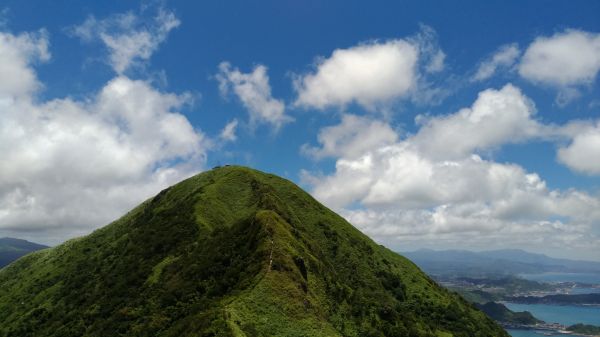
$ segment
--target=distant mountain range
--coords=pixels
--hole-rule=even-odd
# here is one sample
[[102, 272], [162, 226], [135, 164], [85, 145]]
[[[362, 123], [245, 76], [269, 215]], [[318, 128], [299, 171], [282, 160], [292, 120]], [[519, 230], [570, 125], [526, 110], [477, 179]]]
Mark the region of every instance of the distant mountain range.
[[5, 266], [17, 259], [27, 254], [41, 249], [48, 248], [47, 246], [35, 243], [30, 242], [25, 240], [13, 238], [0, 238], [0, 268]]
[[574, 260], [553, 258], [545, 255], [532, 253], [522, 250], [512, 249], [477, 252], [462, 250], [443, 250], [439, 251], [426, 249], [400, 253], [411, 260], [428, 273], [434, 275], [465, 275], [478, 276], [501, 275], [511, 275], [523, 273], [560, 272], [587, 273], [600, 273], [600, 262]]

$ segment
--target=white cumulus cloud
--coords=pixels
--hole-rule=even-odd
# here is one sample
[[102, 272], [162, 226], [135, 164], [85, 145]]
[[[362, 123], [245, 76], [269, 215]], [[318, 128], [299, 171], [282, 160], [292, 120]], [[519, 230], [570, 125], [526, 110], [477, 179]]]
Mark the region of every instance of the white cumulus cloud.
[[597, 122], [596, 125], [586, 125], [578, 132], [573, 137], [571, 143], [567, 146], [561, 147], [558, 152], [558, 159], [570, 168], [576, 171], [593, 175], [600, 175], [600, 122]]
[[161, 92], [144, 81], [118, 76], [108, 82], [99, 91], [82, 100], [66, 98], [43, 101], [36, 96], [41, 85], [32, 66], [37, 61], [49, 58], [47, 38], [33, 34], [15, 35], [0, 33], [0, 72], [6, 71], [23, 76], [4, 77], [0, 86], [0, 151], [0, 231], [5, 235], [15, 235], [49, 243], [57, 243], [72, 236], [83, 234], [116, 218], [143, 200], [167, 186], [204, 168], [205, 158], [210, 142], [202, 132], [194, 128], [179, 110], [190, 101], [190, 95]]
[[421, 25], [419, 33], [402, 39], [378, 40], [367, 41], [348, 48], [335, 49], [329, 57], [317, 57], [313, 70], [296, 76], [293, 83], [297, 96], [293, 106], [321, 110], [331, 107], [343, 107], [354, 103], [372, 111], [378, 110], [384, 113], [388, 111], [392, 104], [402, 99], [409, 100], [417, 104], [436, 104], [447, 95], [449, 90], [433, 86], [430, 80], [433, 75], [438, 74], [444, 70], [446, 55], [439, 45], [436, 32], [429, 26]]
[[265, 123], [271, 124], [277, 130], [283, 125], [292, 121], [293, 118], [285, 114], [285, 106], [282, 100], [273, 99], [266, 66], [260, 65], [256, 66], [252, 72], [248, 73], [242, 73], [238, 68], [232, 68], [231, 64], [227, 62], [222, 62], [219, 66], [219, 72], [216, 77], [219, 82], [219, 87], [223, 95], [227, 95], [231, 90], [237, 96], [248, 111], [250, 116], [250, 124]]
[[569, 86], [590, 83], [594, 81], [600, 68], [600, 34], [576, 30], [568, 30], [549, 37], [539, 37], [529, 45], [522, 58], [518, 67], [519, 74], [530, 81], [557, 86]]
[[27, 65], [31, 63], [48, 61], [50, 58], [50, 53], [48, 49], [49, 44], [47, 33], [43, 30], [36, 33], [24, 33], [16, 35], [0, 32], [0, 79], [0, 100], [28, 95], [39, 88], [41, 84], [38, 81], [34, 71]]
[[417, 64], [419, 53], [418, 47], [408, 41], [399, 39], [382, 42], [371, 42], [362, 44], [346, 49], [336, 49], [329, 58], [317, 61], [315, 72], [307, 74], [297, 79], [295, 86], [299, 96], [294, 104], [298, 106], [310, 107], [321, 109], [331, 106], [344, 105], [355, 102], [368, 108], [407, 95], [417, 82]]
[[[568, 137], [589, 125], [584, 122], [563, 127], [543, 125], [533, 119], [535, 111], [533, 103], [514, 86], [508, 85], [501, 89], [483, 91], [472, 106], [449, 115], [428, 118], [421, 125], [419, 131], [404, 138], [391, 136], [365, 147], [354, 147], [364, 136], [362, 131], [366, 123], [349, 123], [345, 119], [337, 126], [324, 128], [319, 135], [320, 147], [311, 148], [312, 152], [336, 157], [335, 169], [331, 174], [317, 175], [303, 171], [304, 180], [313, 187], [312, 192], [315, 197], [341, 213], [351, 222], [376, 239], [396, 248], [417, 241], [422, 245], [450, 247], [454, 245], [481, 247], [503, 246], [507, 242], [518, 246], [529, 240], [532, 248], [540, 250], [550, 247], [557, 247], [579, 253], [597, 249], [600, 238], [593, 235], [600, 220], [600, 196], [573, 189], [569, 190], [550, 189], [539, 175], [516, 164], [495, 162], [481, 157], [477, 152], [492, 147], [534, 137]], [[379, 123], [382, 130], [394, 130]], [[521, 242], [516, 237], [528, 237]]]
[[322, 147], [312, 147], [306, 144], [302, 147], [302, 151], [306, 154], [317, 159], [328, 157], [354, 157], [362, 154], [367, 150], [371, 148], [393, 143], [398, 139], [397, 134], [387, 123], [374, 119], [348, 114], [344, 114], [340, 124], [321, 129], [318, 135], [318, 140]]
[[516, 44], [509, 44], [500, 47], [492, 56], [482, 62], [479, 66], [476, 72], [473, 76], [471, 80], [474, 81], [480, 81], [485, 80], [493, 76], [496, 72], [498, 68], [508, 68], [514, 65], [521, 52]]
[[440, 159], [450, 159], [459, 158], [479, 150], [487, 150], [506, 143], [519, 142], [543, 133], [544, 127], [533, 118], [536, 112], [534, 104], [515, 86], [508, 84], [500, 90], [490, 89], [480, 92], [477, 99], [472, 106], [449, 115], [430, 118], [418, 115], [417, 120], [421, 126], [420, 130], [411, 142], [424, 155]]
[[180, 25], [179, 19], [171, 12], [159, 8], [155, 17], [151, 21], [144, 20], [132, 13], [116, 14], [102, 20], [98, 20], [92, 16], [88, 18], [79, 26], [72, 27], [71, 33], [85, 41], [100, 40], [109, 50], [109, 63], [117, 73], [122, 74], [133, 66], [141, 64], [149, 59], [167, 37], [169, 32]]
[[220, 134], [220, 138], [226, 141], [232, 142], [236, 140], [237, 138], [236, 132], [238, 124], [239, 123], [237, 119], [233, 119], [232, 121], [228, 122], [222, 130]]

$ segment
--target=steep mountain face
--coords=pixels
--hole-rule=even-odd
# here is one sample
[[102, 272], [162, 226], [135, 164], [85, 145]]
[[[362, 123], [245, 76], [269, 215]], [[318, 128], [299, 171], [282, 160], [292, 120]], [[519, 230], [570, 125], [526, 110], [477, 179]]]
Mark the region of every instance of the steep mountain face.
[[30, 242], [25, 240], [12, 238], [0, 238], [0, 268], [5, 266], [23, 256], [31, 252], [47, 248], [49, 247], [42, 245]]
[[113, 223], [85, 237], [69, 241], [60, 246], [28, 255], [0, 271], [0, 336], [61, 336], [340, 336], [509, 336], [489, 318], [456, 295], [438, 286], [408, 260], [375, 243], [341, 218], [289, 181], [244, 167], [222, 167], [193, 177], [163, 191]]

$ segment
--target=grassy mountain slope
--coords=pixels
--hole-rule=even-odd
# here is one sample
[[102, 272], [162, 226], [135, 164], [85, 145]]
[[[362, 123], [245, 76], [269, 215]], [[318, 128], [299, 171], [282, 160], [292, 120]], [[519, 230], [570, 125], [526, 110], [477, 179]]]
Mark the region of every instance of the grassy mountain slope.
[[31, 254], [0, 271], [0, 336], [61, 336], [369, 336], [509, 336], [489, 318], [456, 295], [438, 286], [408, 260], [375, 243], [337, 215], [320, 204], [294, 184], [278, 177], [243, 167], [224, 167], [200, 174], [163, 191], [111, 224], [85, 237], [69, 241], [57, 247]]
[[42, 245], [30, 242], [25, 240], [12, 238], [0, 238], [0, 268], [5, 266], [17, 259], [31, 252], [47, 248], [49, 247]]

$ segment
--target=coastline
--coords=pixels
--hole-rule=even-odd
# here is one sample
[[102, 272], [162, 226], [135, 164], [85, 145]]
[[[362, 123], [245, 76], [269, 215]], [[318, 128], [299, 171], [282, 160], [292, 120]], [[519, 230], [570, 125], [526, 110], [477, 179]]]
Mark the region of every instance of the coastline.
[[547, 332], [550, 336], [555, 335], [567, 335], [581, 337], [600, 337], [600, 334], [591, 335], [578, 333], [566, 330], [566, 326], [555, 327], [555, 324], [542, 323], [534, 325], [529, 325], [509, 323], [498, 322], [506, 330], [531, 330]]

